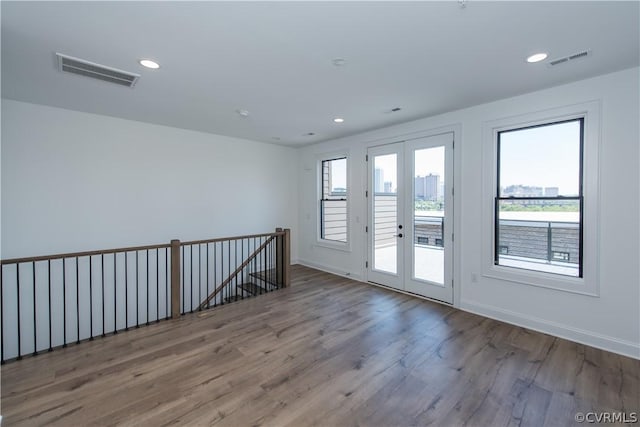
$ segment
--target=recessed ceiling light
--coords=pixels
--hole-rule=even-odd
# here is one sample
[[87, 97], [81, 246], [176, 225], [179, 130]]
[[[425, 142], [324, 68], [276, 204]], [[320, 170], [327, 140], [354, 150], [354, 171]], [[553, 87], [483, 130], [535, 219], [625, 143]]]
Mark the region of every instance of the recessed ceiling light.
[[250, 115], [249, 111], [248, 111], [244, 109], [238, 109], [237, 108], [236, 113], [242, 117], [248, 117]]
[[153, 69], [157, 69], [161, 67], [160, 66], [157, 62], [147, 59], [141, 59], [139, 62], [141, 65], [147, 68]]
[[393, 108], [389, 111], [393, 112], [396, 112], [401, 111], [401, 108], [399, 107], [394, 107], [396, 108]]
[[528, 63], [536, 63], [545, 60], [548, 56], [548, 54], [546, 53], [537, 53], [530, 56], [526, 59]]
[[340, 67], [346, 65], [346, 60], [343, 58], [334, 58], [332, 61], [333, 65], [337, 67]]
[[344, 121], [344, 119], [342, 118], [335, 118], [332, 120], [336, 123], [343, 123]]
[[305, 135], [308, 136], [313, 136], [316, 134], [313, 132], [309, 132]]

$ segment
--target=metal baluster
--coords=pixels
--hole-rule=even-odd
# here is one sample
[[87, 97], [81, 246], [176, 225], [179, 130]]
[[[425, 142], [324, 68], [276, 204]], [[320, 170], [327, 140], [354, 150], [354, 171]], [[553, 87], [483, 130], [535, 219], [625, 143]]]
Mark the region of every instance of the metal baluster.
[[[241, 242], [241, 263], [245, 262], [244, 261], [244, 241], [247, 239], [242, 239]], [[241, 273], [243, 275], [242, 277], [243, 283], [244, 281], [244, 275], [246, 268], [246, 266]], [[244, 299], [244, 296], [245, 292], [242, 288], [241, 299]], [[244, 286], [249, 286], [248, 283], [244, 283]], [[241, 286], [243, 285], [242, 283]]]
[[101, 254], [101, 280], [102, 302], [102, 337], [105, 337], [105, 303], [104, 282], [104, 254], [105, 253]]
[[[213, 263], [214, 268], [213, 275], [213, 281], [214, 289], [216, 289], [217, 285], [217, 242], [214, 242], [213, 250], [214, 248]], [[217, 297], [218, 299], [217, 295], [214, 299], [214, 307], [218, 306], [217, 305]]]
[[[210, 294], [209, 287], [209, 248], [210, 244], [208, 242], [206, 245], [206, 282], [207, 294], [206, 292], [207, 298], [208, 298]], [[207, 308], [210, 308], [210, 300], [207, 304]]]
[[75, 259], [76, 269], [76, 311], [77, 317], [76, 315], [77, 322], [76, 326], [77, 332], [76, 343], [80, 343], [80, 336], [79, 313], [79, 263], [79, 259], [76, 255]]
[[148, 327], [149, 323], [149, 294], [150, 290], [149, 285], [149, 251], [147, 248], [146, 253], [146, 282], [147, 286], [146, 297], [146, 324]]
[[125, 331], [129, 330], [128, 317], [128, 252], [124, 251], [125, 267]]
[[164, 301], [165, 307], [164, 316], [169, 318], [169, 248], [164, 248]]
[[136, 328], [139, 328], [139, 251], [135, 250], [136, 265], [135, 269], [136, 277], [136, 296], [135, 300], [136, 314]]
[[19, 268], [20, 264], [16, 264], [16, 279], [17, 301], [17, 320], [18, 332], [17, 336], [18, 342], [17, 341], [18, 347], [18, 355], [17, 360], [21, 359], [21, 326], [20, 303], [20, 286]]
[[115, 251], [113, 255], [114, 257], [114, 278], [113, 280], [114, 286], [114, 334], [118, 334], [117, 321], [117, 254]]
[[52, 345], [52, 315], [51, 311], [52, 307], [51, 300], [51, 261], [49, 258], [48, 263], [48, 295], [49, 311], [48, 309], [49, 317], [49, 347], [48, 351], [52, 351], [53, 350]]
[[62, 262], [63, 270], [62, 268], [63, 276], [63, 348], [67, 346], [66, 320], [66, 264], [66, 259], [63, 257]]
[[90, 313], [90, 340], [93, 340], [93, 317], [92, 310], [93, 306], [92, 289], [92, 258], [93, 257], [89, 256], [89, 281], [90, 299], [89, 303]]
[[36, 281], [35, 262], [32, 262], [32, 270], [33, 280], [32, 284], [33, 290], [33, 333], [34, 349], [33, 354], [34, 356], [38, 354], [37, 349], [37, 318], [36, 295]]
[[[267, 291], [270, 287], [270, 286], [268, 282], [267, 271], [267, 264], [268, 260], [267, 259], [268, 245], [263, 249], [264, 259], [264, 263], [262, 267], [263, 271], [262, 273], [263, 281], [264, 279], [266, 289], [264, 290]], [[268, 237], [264, 237], [266, 244], [267, 238]]]
[[[227, 260], [229, 265], [229, 269], [227, 270], [227, 274], [231, 275], [231, 240], [227, 240], [227, 247], [229, 255], [229, 259]], [[231, 299], [231, 283], [230, 283], [226, 286], [227, 290], [227, 298]], [[224, 290], [221, 292], [224, 293]]]
[[201, 309], [200, 305], [202, 300], [201, 295], [201, 244], [198, 244], [198, 282], [199, 286], [198, 293], [198, 303], [199, 311], [201, 311]]
[[193, 313], [193, 245], [190, 245], [190, 312]]
[[0, 329], [0, 364], [5, 364], [4, 339], [4, 328], [5, 324], [3, 314], [4, 316], [3, 295], [4, 291], [3, 278], [3, 274], [4, 266], [0, 263], [0, 322], [2, 325], [2, 329]]
[[182, 256], [182, 262], [181, 266], [182, 270], [182, 314], [184, 314], [186, 310], [185, 309], [186, 296], [185, 289], [185, 272], [186, 268], [185, 263], [185, 256], [186, 246], [182, 246], [181, 248]]
[[[261, 286], [259, 286], [258, 285], [259, 278], [257, 274], [256, 262], [256, 258], [255, 257], [251, 260], [250, 264], [250, 268], [251, 274], [253, 274], [254, 279], [256, 282], [256, 286], [258, 286], [256, 289], [258, 294], [262, 293], [261, 292]], [[257, 246], [256, 245], [256, 239], [255, 237], [250, 240], [253, 242], [253, 246], [251, 249], [251, 253], [254, 253]]]
[[[222, 241], [221, 244], [221, 285], [225, 278], [224, 267], [225, 269], [224, 256], [224, 241]], [[222, 290], [220, 293], [220, 304], [222, 305], [224, 304], [224, 300], [225, 288], [222, 288]]]
[[159, 312], [159, 250], [160, 249], [156, 248], [156, 323], [160, 321]]
[[[237, 239], [234, 239], [234, 256], [235, 260], [234, 271], [238, 268], [238, 260], [237, 243]], [[234, 279], [235, 285], [235, 301], [239, 300], [238, 299], [238, 275], [235, 275]]]
[[272, 284], [271, 286], [272, 280], [272, 271], [271, 267], [272, 267], [273, 256], [272, 249], [273, 241], [269, 241], [271, 242], [267, 245], [268, 255], [268, 259], [269, 267], [267, 271], [269, 283], [270, 284], [269, 286], [271, 290], [273, 289]]
[[268, 264], [267, 275], [269, 284], [269, 288], [272, 290], [273, 288], [271, 284], [272, 282], [272, 273], [271, 269], [272, 265], [272, 249], [273, 241], [270, 241], [268, 245], [267, 246], [267, 250]]
[[[259, 276], [257, 266], [257, 257], [254, 257], [251, 263], [254, 276], [256, 278], [256, 282], [260, 281], [259, 280]], [[257, 245], [256, 239], [254, 236], [253, 240], [253, 244], [252, 253], [256, 251]], [[258, 293], [259, 294], [263, 293], [262, 292], [262, 286], [259, 286]]]

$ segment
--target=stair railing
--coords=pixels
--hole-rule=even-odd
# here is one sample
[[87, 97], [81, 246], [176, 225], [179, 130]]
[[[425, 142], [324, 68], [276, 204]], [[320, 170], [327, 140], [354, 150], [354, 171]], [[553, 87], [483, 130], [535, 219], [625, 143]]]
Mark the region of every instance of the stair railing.
[[[176, 319], [182, 314], [223, 304], [290, 285], [290, 230], [278, 228], [274, 233], [270, 233], [186, 242], [172, 240], [170, 244], [153, 245], [0, 260], [0, 363], [29, 354], [33, 355], [100, 337], [167, 319]], [[198, 285], [196, 297], [196, 277]]]

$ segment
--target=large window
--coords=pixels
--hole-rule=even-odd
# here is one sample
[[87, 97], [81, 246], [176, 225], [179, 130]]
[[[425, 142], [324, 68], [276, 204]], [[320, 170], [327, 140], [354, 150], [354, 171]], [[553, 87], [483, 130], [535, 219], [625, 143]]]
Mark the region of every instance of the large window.
[[347, 243], [348, 232], [347, 227], [347, 157], [341, 157], [321, 161], [321, 189], [320, 212], [320, 239], [328, 241]]
[[584, 117], [532, 126], [497, 131], [497, 182], [494, 212], [494, 264], [496, 265], [573, 277], [583, 278], [583, 214], [584, 210], [583, 187], [583, 163]]

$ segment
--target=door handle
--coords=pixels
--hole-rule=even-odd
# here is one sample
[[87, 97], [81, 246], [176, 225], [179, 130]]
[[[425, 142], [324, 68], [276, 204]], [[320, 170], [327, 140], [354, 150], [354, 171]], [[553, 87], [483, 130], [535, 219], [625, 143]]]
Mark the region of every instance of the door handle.
[[401, 238], [403, 237], [403, 234], [401, 233], [399, 234], [397, 234], [396, 237]]

